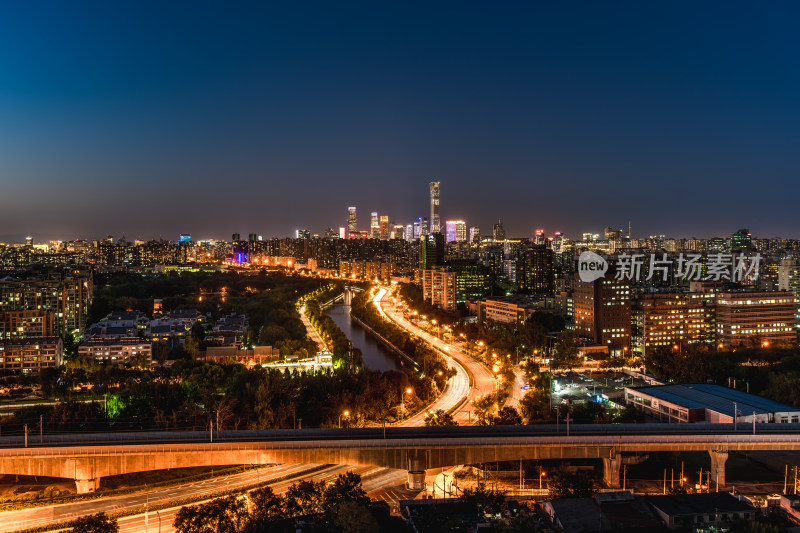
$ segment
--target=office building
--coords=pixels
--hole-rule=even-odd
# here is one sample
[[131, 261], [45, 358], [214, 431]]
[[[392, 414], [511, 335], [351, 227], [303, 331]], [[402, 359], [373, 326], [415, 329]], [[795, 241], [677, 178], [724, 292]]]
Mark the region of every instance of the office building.
[[429, 269], [442, 263], [444, 259], [444, 237], [439, 233], [429, 234], [422, 238], [420, 244], [420, 257], [419, 268], [422, 270]]
[[613, 279], [599, 279], [593, 282], [584, 282], [576, 277], [575, 281], [574, 304], [575, 323], [576, 333], [581, 337], [592, 343], [605, 346], [613, 352], [621, 353], [630, 349], [631, 339], [631, 306], [630, 287], [627, 282]]
[[545, 243], [530, 245], [520, 256], [521, 260], [518, 264], [517, 279], [521, 289], [533, 293], [553, 293], [554, 289], [554, 252]]
[[714, 294], [710, 292], [685, 292], [645, 293], [638, 296], [633, 305], [634, 338], [633, 343], [636, 349], [646, 355], [651, 350], [660, 347], [670, 347], [696, 343], [713, 343], [715, 338], [714, 323]]
[[723, 347], [734, 347], [747, 345], [768, 347], [773, 344], [787, 344], [796, 341], [796, 299], [790, 291], [774, 291], [772, 292], [721, 292], [716, 294], [716, 342]]
[[477, 227], [471, 227], [469, 231], [469, 241], [472, 243], [476, 244], [480, 243], [481, 238], [480, 233], [480, 227], [475, 226]]
[[370, 238], [375, 238], [375, 239], [379, 238], [380, 233], [380, 229], [379, 216], [377, 212], [372, 212], [370, 218]]
[[385, 215], [381, 215], [379, 218], [379, 233], [378, 237], [382, 240], [389, 240], [390, 234], [389, 235], [390, 228], [389, 217]]
[[437, 233], [441, 232], [440, 213], [440, 182], [430, 182], [430, 227], [429, 229], [430, 233]]
[[446, 242], [466, 242], [466, 223], [461, 220], [452, 220], [450, 221], [446, 221], [445, 226]]
[[506, 234], [502, 223], [502, 219], [498, 219], [498, 223], [494, 224], [493, 229], [493, 239], [496, 241], [501, 240], [505, 240]]
[[358, 237], [356, 207], [348, 207], [347, 232], [348, 232], [347, 236], [350, 238]]

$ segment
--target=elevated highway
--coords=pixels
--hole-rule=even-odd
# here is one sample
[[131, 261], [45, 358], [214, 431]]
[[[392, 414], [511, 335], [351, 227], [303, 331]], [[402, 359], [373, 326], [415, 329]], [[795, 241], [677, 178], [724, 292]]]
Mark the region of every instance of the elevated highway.
[[29, 442], [25, 448], [24, 437], [0, 437], [0, 473], [68, 478], [74, 479], [79, 493], [96, 490], [100, 477], [133, 472], [199, 466], [242, 464], [307, 463], [386, 467], [407, 470], [411, 488], [421, 487], [426, 469], [511, 460], [590, 458], [603, 460], [605, 482], [611, 486], [618, 486], [623, 454], [663, 451], [707, 451], [711, 458], [711, 478], [720, 487], [725, 485], [724, 467], [728, 452], [775, 450], [800, 450], [800, 424], [764, 424], [734, 429], [733, 425], [691, 424], [620, 424], [616, 425], [574, 425], [568, 430], [563, 426], [515, 426], [412, 428], [321, 429], [261, 431], [184, 432], [117, 433], [46, 436], [41, 443]]

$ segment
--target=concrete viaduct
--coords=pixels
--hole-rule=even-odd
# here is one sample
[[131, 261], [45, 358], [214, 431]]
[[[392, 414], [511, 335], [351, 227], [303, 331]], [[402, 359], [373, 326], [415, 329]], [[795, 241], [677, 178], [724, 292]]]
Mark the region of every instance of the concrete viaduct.
[[[408, 470], [410, 488], [423, 488], [425, 470], [464, 464], [475, 464], [514, 460], [591, 458], [604, 460], [604, 482], [613, 487], [619, 486], [620, 468], [628, 455], [660, 451], [706, 451], [711, 457], [711, 479], [719, 487], [725, 486], [725, 463], [729, 453], [763, 450], [800, 450], [800, 426], [790, 429], [787, 424], [762, 424], [756, 433], [725, 431], [730, 425], [706, 425], [703, 432], [689, 425], [610, 425], [600, 432], [597, 426], [573, 426], [570, 434], [538, 430], [536, 426], [427, 428], [387, 428], [385, 433], [375, 428], [356, 430], [245, 431], [156, 433], [100, 434], [53, 436], [39, 440], [39, 435], [31, 437], [26, 447], [22, 437], [0, 437], [0, 473], [68, 478], [74, 479], [79, 493], [94, 491], [101, 477], [133, 472], [188, 467], [243, 464], [300, 463], [366, 465]], [[653, 427], [672, 429], [669, 433]]]

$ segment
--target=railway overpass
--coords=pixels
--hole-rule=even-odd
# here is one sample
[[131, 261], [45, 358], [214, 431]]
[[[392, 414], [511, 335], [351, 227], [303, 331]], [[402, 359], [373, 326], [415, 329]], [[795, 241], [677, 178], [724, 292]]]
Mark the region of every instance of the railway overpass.
[[134, 472], [189, 467], [241, 464], [302, 463], [342, 464], [385, 467], [408, 470], [410, 488], [423, 488], [425, 470], [458, 465], [534, 459], [603, 459], [604, 479], [609, 486], [618, 486], [620, 469], [627, 455], [659, 451], [706, 451], [711, 457], [711, 479], [720, 487], [725, 486], [725, 463], [729, 452], [772, 450], [800, 450], [800, 424], [765, 424], [735, 428], [730, 424], [613, 424], [609, 425], [572, 425], [568, 432], [564, 426], [505, 426], [426, 428], [311, 429], [299, 430], [196, 432], [158, 432], [79, 434], [28, 437], [27, 447], [24, 436], [0, 437], [0, 474], [47, 476], [74, 479], [79, 493], [94, 491], [101, 477]]

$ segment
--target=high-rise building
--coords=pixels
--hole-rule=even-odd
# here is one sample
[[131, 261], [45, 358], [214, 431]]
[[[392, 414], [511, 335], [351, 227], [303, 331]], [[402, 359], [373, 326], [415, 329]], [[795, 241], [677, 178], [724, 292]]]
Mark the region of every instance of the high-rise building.
[[375, 238], [375, 239], [379, 238], [380, 233], [380, 229], [379, 216], [377, 212], [372, 212], [370, 218], [370, 238]]
[[575, 283], [574, 304], [575, 328], [578, 335], [596, 344], [607, 346], [611, 352], [622, 353], [630, 349], [631, 339], [631, 308], [630, 285], [625, 281], [613, 279], [599, 279], [593, 282], [584, 282], [576, 277]]
[[231, 241], [236, 242], [241, 241], [240, 234], [238, 233], [234, 233], [233, 232]]
[[536, 229], [538, 230], [535, 230], [534, 239], [534, 244], [538, 245], [542, 245], [545, 244], [546, 240], [544, 230], [540, 229]]
[[781, 260], [781, 261], [778, 271], [778, 290], [790, 291], [794, 294], [796, 298], [800, 298], [800, 262], [797, 258], [789, 257]]
[[441, 264], [444, 258], [444, 239], [441, 233], [436, 233], [427, 235], [421, 239], [420, 248], [420, 269], [425, 270]]
[[446, 242], [462, 242], [466, 241], [466, 223], [461, 220], [453, 220], [445, 222], [445, 228]]
[[404, 237], [406, 241], [413, 241], [415, 238], [415, 228], [414, 224], [408, 224], [405, 228], [405, 233]]
[[481, 242], [480, 241], [481, 237], [480, 236], [480, 227], [471, 227], [469, 231], [469, 241], [476, 244]]
[[555, 254], [561, 254], [564, 241], [563, 236], [561, 232], [556, 232], [552, 241], [552, 249]]
[[494, 224], [493, 229], [493, 238], [495, 241], [500, 240], [505, 240], [506, 236], [504, 228], [502, 223], [502, 219], [498, 219], [498, 223]]
[[456, 273], [451, 271], [436, 269], [422, 269], [423, 299], [435, 306], [438, 306], [447, 311], [452, 311], [456, 309]]
[[637, 297], [632, 312], [635, 325], [634, 338], [634, 345], [642, 354], [647, 355], [651, 350], [661, 346], [671, 347], [675, 345], [689, 344], [698, 342], [712, 343], [714, 339], [713, 323], [714, 313], [714, 293], [702, 291], [687, 292], [645, 293]]
[[347, 224], [348, 238], [354, 237], [358, 236], [357, 224], [356, 207], [348, 207], [348, 220]]
[[522, 260], [519, 266], [520, 270], [517, 274], [517, 278], [520, 283], [522, 289], [535, 293], [553, 293], [554, 289], [554, 252], [544, 243], [542, 244], [535, 244], [526, 249], [521, 256]]
[[437, 233], [441, 232], [440, 215], [440, 182], [430, 182], [429, 187], [430, 185], [430, 233]]
[[339, 235], [340, 239], [344, 239], [347, 238], [347, 231], [345, 227], [339, 227]]
[[731, 240], [731, 250], [748, 250], [753, 248], [752, 240], [752, 236], [748, 229], [741, 229], [732, 235]]
[[405, 228], [403, 225], [399, 225], [395, 224], [392, 228], [392, 232], [389, 238], [396, 239], [405, 239]]
[[381, 240], [389, 240], [389, 217], [386, 215], [381, 215], [379, 219], [379, 235], [378, 235]]

